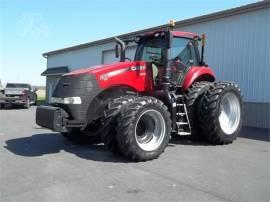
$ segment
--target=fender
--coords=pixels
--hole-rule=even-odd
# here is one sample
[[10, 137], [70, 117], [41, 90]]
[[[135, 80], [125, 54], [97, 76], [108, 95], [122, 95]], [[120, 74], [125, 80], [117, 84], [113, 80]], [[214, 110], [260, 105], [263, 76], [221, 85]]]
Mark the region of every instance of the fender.
[[110, 88], [101, 90], [94, 98], [89, 104], [86, 115], [86, 122], [88, 125], [91, 121], [96, 120], [104, 115], [104, 110], [110, 100], [114, 98], [128, 94], [132, 94], [136, 95], [136, 89], [131, 88], [128, 86], [115, 86]]
[[215, 76], [214, 73], [211, 68], [203, 66], [201, 67], [196, 66], [192, 66], [188, 71], [183, 82], [182, 88], [183, 90], [187, 90], [195, 81], [213, 81], [215, 80]]

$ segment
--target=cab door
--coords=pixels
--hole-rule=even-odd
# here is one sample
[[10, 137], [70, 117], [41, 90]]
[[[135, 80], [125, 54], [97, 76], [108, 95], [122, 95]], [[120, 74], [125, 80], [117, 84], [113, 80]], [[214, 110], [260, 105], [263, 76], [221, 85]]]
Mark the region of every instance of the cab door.
[[197, 45], [195, 41], [190, 39], [177, 37], [174, 37], [169, 57], [170, 66], [171, 70], [171, 78], [173, 82], [174, 82], [176, 86], [181, 86], [185, 77], [186, 74], [190, 67], [199, 65], [199, 59], [197, 49]]

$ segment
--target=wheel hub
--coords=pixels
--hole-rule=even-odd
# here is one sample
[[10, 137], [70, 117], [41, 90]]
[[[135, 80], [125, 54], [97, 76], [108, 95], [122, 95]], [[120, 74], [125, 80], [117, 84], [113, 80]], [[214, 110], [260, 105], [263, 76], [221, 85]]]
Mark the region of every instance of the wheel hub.
[[225, 134], [230, 135], [234, 133], [238, 127], [238, 126], [240, 122], [241, 111], [240, 108], [240, 103], [238, 97], [234, 94], [230, 92], [224, 95], [221, 101], [220, 108], [219, 122], [221, 127], [221, 128]]
[[146, 151], [152, 151], [158, 148], [162, 142], [164, 138], [166, 129], [165, 122], [165, 121], [161, 113], [155, 110], [151, 109], [152, 110], [147, 110], [142, 113], [138, 119], [135, 128], [135, 137], [138, 144], [140, 148]]

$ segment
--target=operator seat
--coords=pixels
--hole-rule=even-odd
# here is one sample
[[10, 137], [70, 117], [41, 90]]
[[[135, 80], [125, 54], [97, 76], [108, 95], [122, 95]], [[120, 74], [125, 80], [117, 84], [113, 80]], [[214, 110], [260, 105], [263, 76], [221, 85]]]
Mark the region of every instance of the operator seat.
[[161, 71], [163, 71], [160, 69], [162, 68], [157, 65], [151, 62], [147, 62], [146, 65], [147, 75], [148, 75], [147, 77], [149, 82], [153, 85], [156, 90], [160, 85], [159, 85], [161, 81], [161, 73], [162, 75]]
[[182, 84], [187, 71], [189, 69], [187, 65], [181, 61], [180, 57], [175, 57], [177, 58], [174, 58], [170, 65], [171, 66], [172, 74], [172, 80], [176, 85], [177, 86], [181, 86]]

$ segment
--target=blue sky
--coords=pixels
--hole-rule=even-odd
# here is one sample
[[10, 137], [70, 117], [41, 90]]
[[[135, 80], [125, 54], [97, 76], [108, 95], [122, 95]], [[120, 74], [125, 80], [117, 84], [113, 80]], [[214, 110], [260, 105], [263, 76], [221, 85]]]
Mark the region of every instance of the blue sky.
[[2, 83], [11, 82], [27, 82], [36, 85], [45, 85], [45, 77], [40, 76], [40, 73], [46, 69], [46, 59], [42, 57], [42, 53], [49, 51], [100, 39], [167, 23], [169, 19], [181, 20], [243, 5], [255, 2], [255, 0], [208, 0], [204, 1], [196, 0], [131, 0], [95, 0], [91, 1], [81, 0], [13, 0], [0, 0], [0, 79]]

